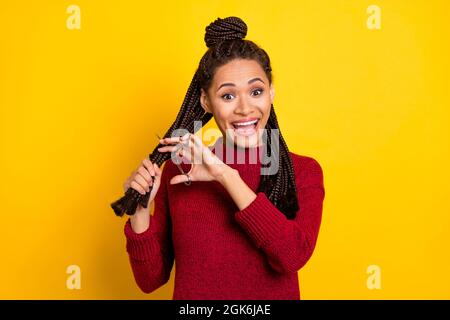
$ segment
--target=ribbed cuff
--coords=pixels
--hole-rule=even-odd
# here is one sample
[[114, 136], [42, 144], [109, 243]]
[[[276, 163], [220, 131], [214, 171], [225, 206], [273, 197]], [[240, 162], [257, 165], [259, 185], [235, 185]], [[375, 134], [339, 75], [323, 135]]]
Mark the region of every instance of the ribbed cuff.
[[142, 233], [137, 233], [132, 230], [131, 223], [129, 218], [125, 224], [124, 231], [127, 240], [126, 247], [127, 251], [131, 258], [141, 261], [146, 261], [150, 259], [155, 253], [159, 251], [159, 246], [157, 240], [151, 232], [151, 228], [150, 227]]
[[235, 218], [241, 227], [245, 230], [255, 243], [259, 247], [265, 246], [269, 244], [282, 233], [285, 227], [286, 218], [278, 209], [267, 197], [264, 192], [259, 192], [253, 202], [248, 206], [242, 210], [235, 213]]

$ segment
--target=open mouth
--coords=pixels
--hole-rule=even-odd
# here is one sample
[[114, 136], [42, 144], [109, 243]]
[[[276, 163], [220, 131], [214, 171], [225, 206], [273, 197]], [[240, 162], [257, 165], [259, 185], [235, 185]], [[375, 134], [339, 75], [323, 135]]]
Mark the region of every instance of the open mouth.
[[256, 133], [256, 129], [259, 123], [260, 118], [247, 121], [243, 122], [236, 122], [232, 123], [233, 128], [236, 133], [237, 134], [245, 136], [249, 136], [254, 134]]

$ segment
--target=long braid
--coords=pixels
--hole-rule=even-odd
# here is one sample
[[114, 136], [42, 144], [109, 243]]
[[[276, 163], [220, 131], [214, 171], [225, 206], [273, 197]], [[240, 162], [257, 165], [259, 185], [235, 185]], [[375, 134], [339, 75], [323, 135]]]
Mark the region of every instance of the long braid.
[[[223, 19], [218, 18], [205, 29], [205, 43], [209, 49], [203, 56], [195, 73], [176, 119], [163, 137], [171, 137], [173, 130], [184, 129], [191, 133], [195, 133], [194, 128], [195, 121], [200, 121], [203, 127], [214, 115], [205, 112], [200, 103], [200, 88], [207, 89], [211, 83], [216, 68], [236, 58], [251, 59], [258, 61], [271, 82], [271, 73], [270, 58], [264, 50], [251, 41], [242, 39], [247, 35], [247, 26], [239, 17], [230, 17]], [[272, 203], [289, 219], [293, 219], [299, 207], [293, 167], [288, 148], [280, 131], [279, 138], [280, 143], [279, 154], [269, 154], [270, 158], [278, 161], [279, 167], [276, 175], [263, 175], [258, 190], [264, 192]], [[132, 216], [135, 212], [138, 204], [146, 207], [152, 188], [144, 196], [132, 188], [128, 189], [122, 198], [111, 204], [116, 215], [121, 216], [125, 213]], [[268, 152], [271, 153], [271, 129], [279, 129], [277, 118], [272, 104], [269, 118], [266, 126]], [[150, 161], [160, 166], [172, 156], [168, 153], [161, 153], [157, 150], [162, 144], [158, 145], [149, 156]]]
[[272, 104], [269, 118], [266, 126], [267, 134], [267, 149], [269, 152], [272, 150], [271, 129], [278, 129], [280, 145], [279, 146], [279, 157], [277, 157], [272, 154], [267, 154], [268, 157], [271, 157], [278, 161], [278, 172], [274, 175], [263, 175], [260, 184], [258, 188], [258, 192], [264, 192], [279, 210], [285, 214], [288, 219], [294, 219], [299, 207], [297, 196], [297, 189], [292, 161], [291, 157], [289, 155], [289, 150], [279, 128], [277, 119], [273, 105]]
[[[182, 105], [176, 119], [164, 136], [164, 138], [171, 137], [172, 132], [177, 129], [184, 129], [191, 133], [195, 133], [194, 128], [195, 121], [201, 121], [202, 127], [212, 118], [212, 114], [206, 113], [200, 104], [200, 89], [198, 79], [198, 73], [196, 72], [192, 80]], [[146, 208], [152, 189], [150, 186], [150, 190], [146, 194], [142, 195], [139, 192], [132, 188], [128, 189], [123, 197], [111, 204], [111, 206], [117, 216], [123, 216], [125, 213], [132, 216], [135, 212], [138, 204], [145, 208]], [[164, 153], [156, 150], [163, 145], [158, 144], [149, 156], [150, 161], [157, 164], [159, 167], [167, 160], [171, 157], [171, 153]]]

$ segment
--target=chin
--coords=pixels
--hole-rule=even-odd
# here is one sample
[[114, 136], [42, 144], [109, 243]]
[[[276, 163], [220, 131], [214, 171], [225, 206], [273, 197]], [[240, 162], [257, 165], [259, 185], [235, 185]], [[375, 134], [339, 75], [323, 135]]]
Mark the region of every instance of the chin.
[[258, 146], [258, 140], [257, 136], [252, 136], [248, 137], [245, 137], [245, 140], [240, 139], [236, 139], [238, 140], [234, 142], [237, 147], [244, 148], [253, 148]]
[[260, 142], [262, 134], [262, 130], [258, 130], [253, 134], [249, 135], [245, 135], [245, 136], [237, 134], [233, 128], [229, 128], [228, 130], [227, 128], [227, 139], [236, 146], [240, 148], [254, 148], [258, 146]]

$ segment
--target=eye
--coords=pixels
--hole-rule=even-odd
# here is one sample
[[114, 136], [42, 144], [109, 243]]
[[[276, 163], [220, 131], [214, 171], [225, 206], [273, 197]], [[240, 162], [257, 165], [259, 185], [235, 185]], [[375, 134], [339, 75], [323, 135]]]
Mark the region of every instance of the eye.
[[252, 95], [254, 93], [259, 93], [255, 95], [258, 96], [262, 94], [264, 90], [262, 89], [256, 89], [252, 91]]
[[226, 100], [231, 100], [231, 98], [227, 98], [232, 96], [232, 95], [227, 93], [227, 94], [222, 95], [222, 98]]

